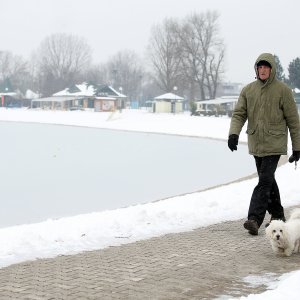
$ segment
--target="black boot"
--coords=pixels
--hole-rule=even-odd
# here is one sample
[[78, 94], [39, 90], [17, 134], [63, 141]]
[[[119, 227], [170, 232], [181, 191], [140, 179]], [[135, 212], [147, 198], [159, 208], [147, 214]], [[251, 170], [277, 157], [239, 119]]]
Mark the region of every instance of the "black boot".
[[249, 234], [254, 235], [258, 235], [258, 231], [259, 227], [258, 223], [255, 220], [251, 219], [249, 220], [248, 220], [244, 223], [244, 227], [247, 231], [248, 229]]

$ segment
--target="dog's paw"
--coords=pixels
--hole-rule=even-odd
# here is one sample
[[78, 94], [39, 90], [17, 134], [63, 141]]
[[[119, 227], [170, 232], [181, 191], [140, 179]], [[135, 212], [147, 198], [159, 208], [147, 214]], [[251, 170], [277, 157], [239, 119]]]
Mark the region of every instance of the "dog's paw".
[[300, 239], [299, 239], [295, 241], [295, 243], [293, 252], [295, 253], [299, 253], [300, 251]]
[[284, 250], [284, 255], [288, 257], [292, 255], [293, 251], [293, 249], [288, 248]]

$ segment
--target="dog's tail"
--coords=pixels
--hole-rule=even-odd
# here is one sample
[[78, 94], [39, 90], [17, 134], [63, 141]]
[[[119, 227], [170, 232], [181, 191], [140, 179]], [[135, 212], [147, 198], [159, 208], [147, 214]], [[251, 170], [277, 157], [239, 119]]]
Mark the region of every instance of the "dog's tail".
[[291, 214], [290, 219], [300, 219], [300, 208], [297, 208], [293, 210]]

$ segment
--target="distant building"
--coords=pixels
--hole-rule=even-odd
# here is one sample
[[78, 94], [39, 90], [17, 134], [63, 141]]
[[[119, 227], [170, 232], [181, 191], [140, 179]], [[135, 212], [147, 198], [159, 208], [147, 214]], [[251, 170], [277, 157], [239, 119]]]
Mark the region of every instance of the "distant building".
[[32, 99], [37, 99], [41, 96], [37, 93], [36, 93], [29, 89], [27, 89], [25, 93], [25, 95], [22, 100], [22, 106], [27, 107], [31, 107], [31, 103]]
[[215, 117], [227, 115], [231, 117], [236, 104], [238, 100], [238, 96], [224, 96], [219, 98], [208, 100], [195, 102], [196, 106], [196, 111], [195, 109], [194, 115], [202, 116], [217, 116]]
[[97, 85], [86, 83], [76, 84], [69, 87], [52, 95], [51, 97], [35, 99], [32, 99], [33, 107], [39, 107], [51, 109], [74, 110], [94, 109], [96, 112], [103, 111], [114, 111], [118, 109], [124, 108], [124, 101], [127, 97], [117, 91], [109, 85]]
[[19, 92], [15, 91], [9, 79], [8, 78], [0, 82], [0, 100], [1, 98], [0, 105], [2, 107], [21, 107], [22, 105], [22, 103], [20, 99], [17, 98], [19, 98], [18, 93]]
[[183, 104], [184, 98], [172, 93], [167, 93], [162, 95], [161, 95], [154, 98], [154, 100], [152, 104], [154, 114], [155, 113], [166, 113], [164, 112], [171, 113], [178, 113], [183, 112]]
[[94, 85], [95, 91], [94, 95], [95, 95], [94, 105], [95, 111], [113, 111], [117, 109], [121, 110], [121, 109], [125, 108], [125, 101], [128, 97], [126, 96], [120, 92], [119, 92], [112, 87], [108, 85], [96, 85], [95, 87]]

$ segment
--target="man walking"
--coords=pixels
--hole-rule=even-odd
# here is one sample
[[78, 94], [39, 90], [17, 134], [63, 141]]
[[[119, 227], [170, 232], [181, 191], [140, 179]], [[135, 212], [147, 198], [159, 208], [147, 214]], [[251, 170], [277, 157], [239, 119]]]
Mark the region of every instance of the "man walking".
[[237, 150], [239, 135], [245, 122], [248, 121], [247, 126], [248, 143], [249, 153], [254, 156], [259, 180], [257, 185], [253, 191], [248, 212], [248, 218], [243, 227], [252, 235], [257, 235], [259, 228], [263, 222], [267, 210], [271, 216], [271, 220], [278, 219], [285, 221], [284, 210], [281, 204], [280, 193], [275, 178], [275, 173], [280, 156], [287, 155], [288, 129], [291, 137], [293, 151], [292, 160], [298, 161], [300, 156], [300, 127], [298, 111], [290, 88], [276, 78], [276, 68], [274, 56], [269, 53], [263, 53], [257, 59], [255, 63], [256, 80], [244, 87], [240, 94], [239, 99], [232, 116], [229, 133], [228, 146], [231, 151]]

